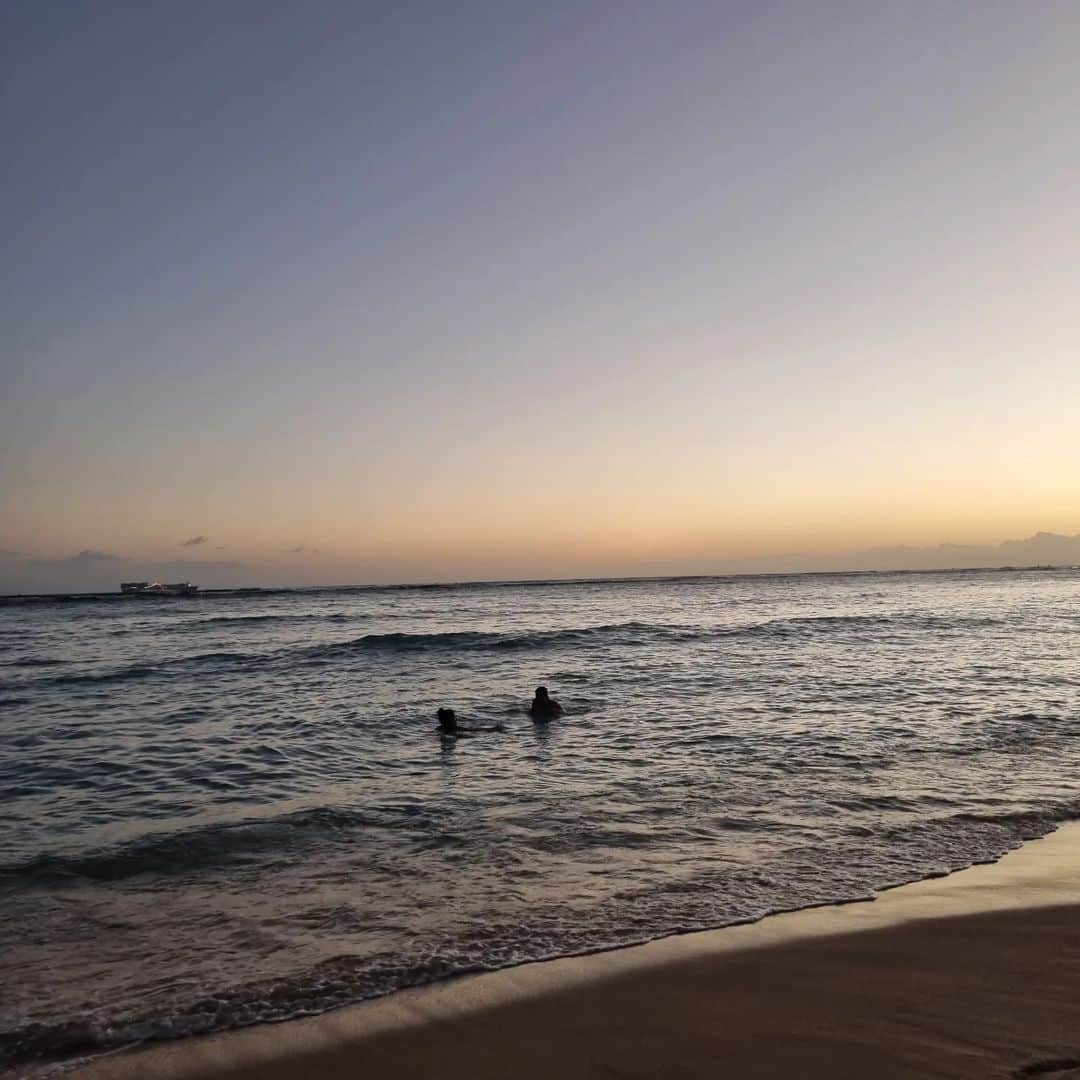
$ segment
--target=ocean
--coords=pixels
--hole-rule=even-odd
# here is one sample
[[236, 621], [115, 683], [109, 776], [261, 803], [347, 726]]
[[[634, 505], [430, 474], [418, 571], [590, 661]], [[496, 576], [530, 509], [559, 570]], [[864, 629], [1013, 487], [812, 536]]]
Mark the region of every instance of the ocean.
[[[134, 1043], [311, 1014], [437, 979], [760, 918], [770, 912], [870, 897], [878, 890], [995, 858], [1080, 812], [1080, 570], [981, 571], [218, 592], [187, 598], [106, 596], [0, 599], [0, 1065], [25, 1076], [51, 1072], [80, 1057]], [[535, 725], [526, 706], [540, 683], [564, 704], [564, 717]], [[463, 727], [501, 727], [448, 740], [437, 733], [435, 710], [453, 706]]]

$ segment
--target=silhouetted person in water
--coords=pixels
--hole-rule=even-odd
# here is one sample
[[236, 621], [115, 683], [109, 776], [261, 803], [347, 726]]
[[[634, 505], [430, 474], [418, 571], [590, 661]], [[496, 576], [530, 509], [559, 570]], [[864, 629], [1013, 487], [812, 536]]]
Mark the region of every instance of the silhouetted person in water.
[[500, 724], [478, 726], [474, 725], [466, 728], [459, 727], [454, 709], [449, 708], [438, 708], [437, 715], [440, 735], [449, 737], [468, 736], [472, 734], [483, 732], [504, 732], [504, 726]]
[[533, 719], [539, 721], [546, 721], [562, 715], [562, 707], [557, 700], [550, 698], [547, 688], [542, 686], [536, 688], [534, 697], [529, 710]]

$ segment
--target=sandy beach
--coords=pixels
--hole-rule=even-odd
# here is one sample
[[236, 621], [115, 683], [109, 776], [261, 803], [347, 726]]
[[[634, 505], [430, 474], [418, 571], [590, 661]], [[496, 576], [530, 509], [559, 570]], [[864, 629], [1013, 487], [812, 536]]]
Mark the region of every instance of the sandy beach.
[[282, 1080], [304, 1077], [739, 1077], [964, 1078], [1080, 1076], [1080, 824], [1070, 824], [1005, 856], [999, 863], [889, 890], [873, 901], [770, 916], [758, 923], [666, 939], [649, 945], [460, 979], [303, 1020], [166, 1044], [100, 1060], [76, 1073], [81, 1080], [220, 1078]]

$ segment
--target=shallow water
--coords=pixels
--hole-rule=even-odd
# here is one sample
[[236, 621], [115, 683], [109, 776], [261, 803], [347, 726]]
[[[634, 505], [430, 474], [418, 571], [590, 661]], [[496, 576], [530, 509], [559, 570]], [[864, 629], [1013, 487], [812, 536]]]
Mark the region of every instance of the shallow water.
[[[6, 982], [0, 1005], [0, 1062], [33, 1072], [38, 1063], [127, 1043], [310, 1013], [453, 973], [629, 943], [760, 916], [774, 910], [868, 895], [881, 887], [986, 860], [1074, 815], [1080, 805], [1080, 571], [1001, 571], [208, 594], [194, 598], [121, 597], [0, 603], [0, 955]], [[449, 703], [463, 724], [501, 724], [505, 730], [448, 741], [437, 736], [433, 712]], [[536, 727], [525, 712], [532, 688], [542, 681], [564, 702], [564, 719]]]

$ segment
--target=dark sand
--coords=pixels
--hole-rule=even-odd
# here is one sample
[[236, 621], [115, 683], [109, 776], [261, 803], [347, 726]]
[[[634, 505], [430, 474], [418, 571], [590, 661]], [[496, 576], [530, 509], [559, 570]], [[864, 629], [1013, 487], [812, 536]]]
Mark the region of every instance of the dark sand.
[[876, 901], [777, 916], [753, 925], [687, 936], [619, 952], [543, 964], [442, 984], [315, 1018], [115, 1055], [79, 1072], [81, 1080], [199, 1077], [262, 1078], [547, 1078], [551, 1077], [912, 1078], [1070, 1077], [1080, 1080], [1080, 827], [1073, 825], [1006, 857], [1001, 863], [887, 892]]

